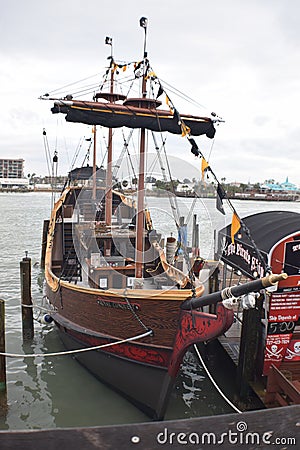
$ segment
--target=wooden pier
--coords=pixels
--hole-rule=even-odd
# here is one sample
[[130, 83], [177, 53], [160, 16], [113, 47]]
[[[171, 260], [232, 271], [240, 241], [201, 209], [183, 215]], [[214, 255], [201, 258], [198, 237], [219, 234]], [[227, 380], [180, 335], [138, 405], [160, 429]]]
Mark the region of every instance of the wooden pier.
[[132, 449], [151, 450], [159, 448], [170, 449], [211, 449], [214, 445], [226, 449], [232, 448], [245, 449], [265, 449], [275, 445], [279, 448], [295, 448], [299, 447], [300, 433], [300, 406], [290, 406], [269, 410], [253, 411], [240, 414], [221, 415], [191, 419], [98, 427], [42, 430], [0, 431], [0, 450], [35, 450], [39, 448], [46, 450], [66, 449], [79, 450], [100, 450]]
[[[273, 365], [272, 366], [269, 374], [266, 388], [265, 403], [267, 406], [271, 407], [277, 404], [281, 406], [287, 406], [291, 404], [300, 404], [300, 384], [299, 377], [295, 376], [295, 372], [292, 373], [290, 363], [289, 366], [289, 370], [286, 371], [283, 369], [280, 370]], [[300, 371], [298, 367], [294, 368]]]

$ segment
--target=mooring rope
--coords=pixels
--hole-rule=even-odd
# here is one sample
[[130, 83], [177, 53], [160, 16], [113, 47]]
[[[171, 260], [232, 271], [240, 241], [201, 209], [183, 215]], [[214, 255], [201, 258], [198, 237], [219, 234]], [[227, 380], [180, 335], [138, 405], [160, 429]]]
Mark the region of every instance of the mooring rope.
[[237, 408], [225, 395], [217, 384], [213, 378], [206, 365], [200, 353], [198, 348], [197, 348], [196, 344], [194, 344], [194, 348], [201, 363], [207, 375], [214, 386], [219, 393], [222, 397], [236, 412], [241, 413], [243, 412]]
[[146, 333], [125, 339], [110, 343], [97, 346], [84, 348], [82, 349], [78, 349], [66, 351], [51, 353], [29, 354], [16, 354], [12, 353], [0, 352], [0, 355], [10, 358], [24, 358], [49, 357], [69, 355], [86, 352], [88, 351], [97, 350], [121, 344], [128, 342], [138, 340], [150, 336], [153, 332], [152, 330], [148, 330]]
[[34, 304], [30, 305], [25, 304], [21, 303], [21, 307], [28, 308], [37, 309], [41, 311], [49, 313], [51, 315], [55, 314], [57, 311], [47, 308]]

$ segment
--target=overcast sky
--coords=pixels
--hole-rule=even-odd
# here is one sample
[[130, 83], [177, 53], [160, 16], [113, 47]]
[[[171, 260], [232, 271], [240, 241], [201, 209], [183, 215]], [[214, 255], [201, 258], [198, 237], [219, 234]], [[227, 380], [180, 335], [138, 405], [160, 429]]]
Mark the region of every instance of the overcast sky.
[[[210, 162], [219, 179], [225, 177], [227, 181], [254, 182], [272, 178], [281, 183], [288, 176], [290, 181], [300, 186], [300, 134], [299, 121], [300, 97], [300, 0], [215, 0], [211, 2], [200, 0], [125, 0], [106, 1], [96, 0], [9, 0], [0, 0], [0, 54], [1, 58], [0, 79], [1, 106], [0, 115], [0, 157], [21, 157], [25, 159], [25, 172], [45, 175], [47, 170], [42, 135], [43, 126], [47, 129], [51, 150], [56, 146], [57, 118], [50, 113], [51, 104], [37, 99], [40, 95], [71, 82], [103, 71], [109, 51], [103, 42], [106, 35], [113, 36], [115, 59], [136, 60], [142, 55], [143, 34], [138, 22], [141, 16], [148, 16], [148, 54], [157, 75], [222, 117], [227, 121], [218, 127]], [[69, 124], [64, 128], [67, 157], [59, 148], [60, 173], [66, 173], [75, 148], [70, 127], [75, 126]], [[205, 142], [203, 150], [210, 153], [210, 149]], [[188, 150], [188, 159], [195, 164]]]

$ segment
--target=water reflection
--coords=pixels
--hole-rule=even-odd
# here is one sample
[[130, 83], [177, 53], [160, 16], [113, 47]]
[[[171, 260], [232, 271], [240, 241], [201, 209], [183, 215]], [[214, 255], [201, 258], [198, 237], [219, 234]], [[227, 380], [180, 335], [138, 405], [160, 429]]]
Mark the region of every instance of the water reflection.
[[[0, 417], [0, 429], [21, 429], [88, 426], [124, 423], [142, 422], [150, 420], [125, 400], [98, 381], [69, 356], [44, 357], [34, 359], [16, 358], [7, 358], [7, 397], [8, 405], [6, 413]], [[40, 271], [37, 264], [40, 260], [40, 249], [43, 219], [49, 217], [50, 205], [50, 194], [45, 193], [35, 194], [0, 194], [0, 209], [4, 220], [0, 220], [0, 285], [1, 297], [6, 301], [6, 351], [13, 353], [41, 353], [64, 351], [55, 327], [43, 326], [35, 322], [35, 335], [31, 344], [22, 345], [19, 269], [19, 262], [25, 255], [25, 250], [29, 250], [29, 255], [32, 260], [32, 295], [35, 303], [42, 302], [42, 291], [39, 283]], [[167, 412], [166, 419], [202, 416], [233, 411], [220, 398], [203, 371], [194, 352], [188, 352], [176, 381]], [[274, 209], [273, 205], [266, 202], [240, 202], [239, 209], [246, 214], [251, 207], [254, 213], [261, 209]], [[296, 209], [300, 213], [300, 204], [277, 204], [275, 209]], [[206, 228], [211, 234], [212, 223], [208, 220], [202, 231], [203, 252], [204, 250]], [[204, 201], [210, 204], [207, 210], [211, 211], [215, 204], [215, 199]], [[203, 209], [195, 207], [194, 212], [200, 215]], [[209, 240], [206, 257], [210, 254], [211, 244]], [[164, 207], [159, 198], [159, 207]], [[221, 367], [220, 378], [224, 378]], [[158, 200], [153, 198], [154, 205]]]

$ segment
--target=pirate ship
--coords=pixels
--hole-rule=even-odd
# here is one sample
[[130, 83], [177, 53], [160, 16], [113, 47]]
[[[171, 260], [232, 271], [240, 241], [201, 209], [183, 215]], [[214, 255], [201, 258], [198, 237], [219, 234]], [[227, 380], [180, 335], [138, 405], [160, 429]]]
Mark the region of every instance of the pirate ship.
[[[150, 65], [146, 50], [147, 19], [142, 18], [140, 24], [145, 33], [143, 59], [129, 64], [118, 64], [112, 56], [101, 87], [91, 100], [76, 100], [70, 95], [54, 99], [53, 114], [64, 114], [67, 122], [78, 122], [93, 126], [94, 142], [94, 165], [89, 177], [90, 167], [70, 172], [69, 181], [60, 198], [54, 205], [46, 232], [45, 267], [46, 294], [52, 309], [52, 315], [66, 348], [89, 350], [76, 354], [76, 358], [100, 379], [118, 391], [151, 417], [157, 419], [163, 419], [171, 390], [185, 352], [192, 343], [208, 341], [224, 333], [233, 323], [233, 311], [222, 304], [229, 294], [241, 296], [252, 291], [258, 291], [276, 283], [285, 275], [272, 275], [253, 281], [230, 292], [224, 291], [204, 295], [204, 286], [201, 280], [201, 260], [196, 238], [193, 248], [189, 248], [186, 238], [185, 225], [176, 214], [176, 199], [170, 199], [179, 238], [170, 235], [164, 246], [161, 235], [154, 228], [150, 212], [145, 205], [146, 148], [148, 132], [155, 139], [155, 133], [165, 132], [184, 136], [195, 156], [201, 155], [194, 136], [213, 138], [215, 134], [215, 125], [220, 119], [214, 114], [210, 117], [201, 117], [179, 113]], [[113, 187], [112, 152], [113, 128], [128, 127], [139, 130], [139, 163], [137, 191], [132, 199]], [[142, 96], [133, 98], [115, 91], [116, 77], [129, 68], [133, 68], [133, 81], [140, 81]], [[105, 127], [108, 131], [107, 166], [101, 177], [97, 176], [96, 157], [96, 126]], [[161, 109], [160, 95], [165, 95], [169, 110]], [[110, 87], [108, 92], [104, 90], [108, 83]]]

